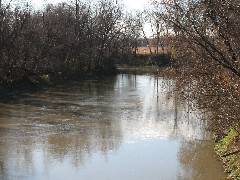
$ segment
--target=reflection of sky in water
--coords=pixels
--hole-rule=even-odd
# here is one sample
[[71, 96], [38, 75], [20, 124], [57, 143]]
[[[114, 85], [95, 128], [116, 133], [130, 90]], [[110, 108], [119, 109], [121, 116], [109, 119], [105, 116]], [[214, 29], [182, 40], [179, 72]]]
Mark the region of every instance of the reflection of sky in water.
[[[118, 118], [121, 120], [123, 128], [124, 133], [122, 133], [128, 137], [126, 138], [139, 139], [162, 139], [170, 137], [200, 139], [204, 138], [201, 121], [198, 121], [197, 116], [197, 112], [187, 112], [187, 107], [180, 103], [174, 100], [178, 101], [177, 98], [178, 95], [171, 92], [167, 91], [166, 87], [159, 88], [159, 93], [156, 92], [156, 80], [147, 76], [138, 77], [130, 76], [130, 80], [123, 78], [119, 78], [116, 84], [115, 91], [120, 92], [117, 90], [121, 89], [124, 97], [122, 103], [127, 103], [128, 107], [122, 112]], [[169, 81], [168, 88], [173, 89], [174, 81]], [[163, 82], [164, 84], [163, 79], [159, 79], [160, 86]], [[113, 104], [120, 104], [119, 100]], [[129, 86], [129, 81], [133, 83]]]
[[[198, 118], [199, 112], [188, 113], [186, 104], [178, 102], [178, 93], [173, 93], [175, 81], [159, 79], [158, 94], [156, 80], [152, 76], [119, 75], [115, 78], [108, 78], [101, 80], [88, 80], [81, 83], [73, 83], [38, 92], [21, 95], [13, 98], [0, 104], [0, 179], [90, 179], [111, 179], [177, 179], [182, 176], [191, 177], [192, 172], [199, 172], [198, 167], [186, 166], [184, 150], [188, 148], [188, 141], [198, 142], [209, 138], [207, 133], [203, 131], [203, 123]], [[211, 155], [209, 160], [215, 162]]]
[[[34, 151], [34, 160], [36, 163], [36, 167], [35, 171], [41, 174], [40, 176], [38, 175], [36, 179], [49, 179], [53, 180], [66, 179], [88, 179], [95, 180], [104, 179], [116, 180], [129, 179], [149, 179], [153, 180], [162, 179], [174, 179], [179, 171], [177, 156], [177, 154], [179, 143], [175, 141], [169, 141], [165, 140], [161, 141], [148, 141], [141, 141], [137, 143], [131, 144], [124, 144], [116, 151], [110, 151], [106, 157], [100, 153], [94, 153], [88, 161], [83, 166], [79, 165], [74, 167], [70, 165], [74, 163], [71, 161], [72, 157], [68, 157], [65, 159], [63, 159], [61, 163], [55, 159], [50, 159], [51, 163], [46, 163], [42, 157], [44, 157], [44, 153], [38, 150]], [[58, 171], [63, 169], [65, 171]], [[34, 177], [34, 171], [33, 174]]]

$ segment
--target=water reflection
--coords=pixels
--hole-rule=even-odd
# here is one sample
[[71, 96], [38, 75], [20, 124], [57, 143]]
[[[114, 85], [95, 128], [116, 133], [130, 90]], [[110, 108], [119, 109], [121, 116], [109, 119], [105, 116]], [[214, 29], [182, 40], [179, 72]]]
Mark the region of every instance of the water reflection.
[[200, 140], [195, 140], [197, 141], [183, 141], [180, 148], [179, 155], [179, 159], [184, 170], [182, 176], [178, 179], [190, 180], [194, 178], [195, 179], [223, 179], [224, 175], [224, 171], [218, 171], [222, 169], [222, 168], [221, 164], [216, 161], [216, 160], [212, 158], [215, 155], [212, 150], [214, 146], [213, 142]]
[[[157, 82], [153, 76], [120, 75], [119, 76], [68, 84], [33, 93], [28, 93], [0, 102], [0, 179], [129, 179], [170, 179], [193, 178], [198, 177], [195, 172], [202, 174], [206, 173], [193, 165], [186, 165], [184, 160], [187, 155], [185, 150], [188, 142], [203, 142], [205, 149], [212, 148], [204, 142], [209, 142], [209, 133], [203, 130], [204, 122], [198, 120], [199, 112], [189, 112], [187, 104], [178, 102], [178, 94], [175, 90], [177, 86], [174, 80], [159, 78]], [[216, 173], [220, 174], [221, 169], [216, 161], [210, 157], [217, 164], [213, 170]], [[199, 148], [189, 148], [194, 152]]]

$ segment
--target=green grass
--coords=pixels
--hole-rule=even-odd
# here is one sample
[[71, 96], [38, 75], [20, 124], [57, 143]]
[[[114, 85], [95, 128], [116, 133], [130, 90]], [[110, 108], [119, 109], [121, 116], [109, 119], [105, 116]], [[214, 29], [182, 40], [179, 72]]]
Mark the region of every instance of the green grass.
[[226, 172], [228, 176], [227, 180], [228, 179], [240, 179], [240, 154], [237, 143], [239, 136], [239, 134], [235, 129], [231, 128], [226, 136], [215, 145], [215, 150], [217, 154], [220, 158], [224, 164]]

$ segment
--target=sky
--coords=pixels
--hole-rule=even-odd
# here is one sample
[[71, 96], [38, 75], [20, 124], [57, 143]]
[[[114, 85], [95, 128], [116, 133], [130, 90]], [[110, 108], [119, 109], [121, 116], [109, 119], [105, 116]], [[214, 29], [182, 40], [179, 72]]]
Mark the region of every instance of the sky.
[[123, 2], [126, 6], [127, 8], [131, 10], [136, 9], [143, 10], [146, 5], [148, 4], [148, 0], [123, 0]]
[[[135, 10], [143, 10], [148, 4], [150, 0], [117, 0], [120, 2], [122, 1], [123, 5], [124, 4], [128, 11]], [[20, 1], [31, 2], [34, 8], [38, 9], [39, 8], [44, 4], [46, 3], [46, 2], [55, 4], [58, 3], [66, 1], [71, 1], [69, 0], [18, 0]], [[146, 35], [149, 36], [151, 35], [150, 30], [150, 25], [146, 23], [146, 25], [144, 27]], [[8, 2], [7, 3], [11, 2], [14, 3], [18, 1], [16, 0], [2, 0], [3, 4], [4, 3]], [[73, 1], [75, 0], [71, 0]]]
[[[122, 1], [122, 3], [126, 6], [127, 10], [131, 11], [132, 10], [143, 10], [148, 4], [150, 0], [118, 0], [119, 2]], [[65, 1], [66, 0], [31, 0], [32, 2], [35, 6], [39, 6], [39, 7], [45, 2], [47, 2], [45, 1], [55, 4], [53, 3], [57, 3]], [[144, 26], [144, 31], [145, 29], [146, 36], [148, 36], [148, 37], [152, 35], [151, 32], [149, 23], [146, 23]]]
[[[122, 1], [125, 6], [126, 6], [128, 10], [143, 10], [146, 5], [148, 4], [149, 0], [119, 0], [117, 1]], [[36, 7], [40, 7], [46, 2], [55, 4], [56, 3], [62, 2], [64, 1], [68, 1], [66, 0], [19, 0], [21, 1], [32, 2], [32, 4]], [[2, 0], [3, 3], [8, 2], [6, 3], [10, 2], [14, 3], [18, 1], [16, 0]]]
[[[148, 0], [122, 0], [122, 1], [129, 11], [130, 10], [143, 10], [146, 5], [148, 4]], [[49, 2], [55, 4], [53, 3], [58, 3], [63, 1], [65, 0], [31, 0], [34, 5], [37, 6], [42, 6], [40, 5], [44, 3], [44, 1], [45, 1]]]

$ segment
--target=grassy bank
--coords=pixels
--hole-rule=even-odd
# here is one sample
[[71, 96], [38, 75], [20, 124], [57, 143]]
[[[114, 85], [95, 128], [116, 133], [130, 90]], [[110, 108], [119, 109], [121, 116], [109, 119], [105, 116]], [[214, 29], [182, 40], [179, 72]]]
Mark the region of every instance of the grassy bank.
[[227, 133], [220, 141], [216, 142], [215, 149], [216, 152], [219, 158], [220, 158], [224, 165], [224, 167], [228, 176], [227, 180], [228, 179], [240, 179], [240, 154], [239, 143], [240, 139], [239, 137], [240, 135], [238, 131], [232, 128], [227, 132]]

